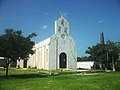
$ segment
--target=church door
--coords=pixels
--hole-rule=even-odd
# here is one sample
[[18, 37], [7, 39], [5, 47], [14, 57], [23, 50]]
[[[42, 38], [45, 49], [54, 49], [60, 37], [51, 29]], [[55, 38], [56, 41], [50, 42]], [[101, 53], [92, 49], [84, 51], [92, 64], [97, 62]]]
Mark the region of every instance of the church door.
[[61, 53], [59, 57], [59, 62], [60, 60], [59, 65], [60, 63], [60, 68], [66, 68], [67, 64], [66, 66], [67, 62], [67, 55], [65, 53]]
[[27, 60], [24, 60], [24, 61], [23, 65], [24, 63], [23, 67], [26, 68], [27, 68]]

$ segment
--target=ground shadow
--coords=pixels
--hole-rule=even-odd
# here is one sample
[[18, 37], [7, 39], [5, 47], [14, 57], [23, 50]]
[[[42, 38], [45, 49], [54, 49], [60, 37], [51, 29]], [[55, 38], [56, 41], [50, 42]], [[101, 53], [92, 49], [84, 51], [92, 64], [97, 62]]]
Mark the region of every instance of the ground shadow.
[[[15, 78], [27, 79], [30, 78], [42, 78], [49, 77], [49, 75], [45, 74], [21, 74], [19, 75], [8, 75], [8, 78], [6, 79]], [[0, 80], [1, 79], [7, 78], [4, 76], [0, 76]]]
[[30, 78], [40, 78], [43, 77], [41, 78], [48, 77], [48, 75], [44, 74], [22, 74], [20, 75], [10, 75], [10, 77], [17, 78], [25, 79]]

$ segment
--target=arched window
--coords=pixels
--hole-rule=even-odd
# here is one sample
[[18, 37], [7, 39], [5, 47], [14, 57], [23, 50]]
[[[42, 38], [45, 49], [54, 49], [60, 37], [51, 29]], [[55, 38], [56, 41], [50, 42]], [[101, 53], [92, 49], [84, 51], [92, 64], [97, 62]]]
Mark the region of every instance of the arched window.
[[59, 25], [58, 30], [58, 32], [62, 33], [61, 32], [61, 27]]
[[67, 27], [65, 27], [64, 30], [65, 33], [67, 33]]
[[61, 20], [61, 25], [64, 26], [64, 19]]

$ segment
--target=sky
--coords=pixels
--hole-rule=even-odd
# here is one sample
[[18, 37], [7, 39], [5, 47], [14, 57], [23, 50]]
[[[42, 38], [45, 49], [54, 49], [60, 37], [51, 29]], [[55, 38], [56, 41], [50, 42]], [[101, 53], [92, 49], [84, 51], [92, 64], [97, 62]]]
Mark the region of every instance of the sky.
[[85, 52], [89, 46], [91, 46], [95, 45], [100, 42], [100, 32], [104, 32], [105, 41], [110, 40], [114, 42], [116, 42], [120, 41], [120, 0], [0, 0], [0, 34], [2, 34], [5, 28], [12, 28], [16, 30], [22, 30], [24, 35], [26, 35], [30, 34], [34, 32], [38, 34], [38, 36], [32, 39], [34, 40], [32, 41], [39, 42], [53, 35], [54, 33], [54, 21], [60, 17], [60, 13], [59, 12], [63, 11], [64, 13], [65, 19], [66, 17], [70, 24], [70, 34], [75, 40], [77, 47], [77, 52], [80, 57], [86, 56]]

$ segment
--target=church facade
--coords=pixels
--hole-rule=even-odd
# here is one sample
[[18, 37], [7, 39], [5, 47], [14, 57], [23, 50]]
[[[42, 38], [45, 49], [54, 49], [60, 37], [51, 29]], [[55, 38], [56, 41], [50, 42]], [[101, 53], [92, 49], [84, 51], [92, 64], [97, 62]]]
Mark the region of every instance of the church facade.
[[20, 68], [29, 67], [36, 67], [38, 69], [42, 69], [51, 70], [63, 68], [70, 69], [77, 69], [77, 48], [74, 40], [71, 36], [69, 31], [70, 31], [69, 23], [65, 17], [61, 14], [60, 18], [58, 18], [55, 22], [55, 31], [54, 35], [53, 35], [50, 37], [42, 41], [37, 43], [36, 45], [35, 43], [33, 50], [36, 52], [32, 55], [30, 55], [29, 59], [26, 61], [21, 61], [23, 60], [17, 61], [17, 66], [22, 67]]

